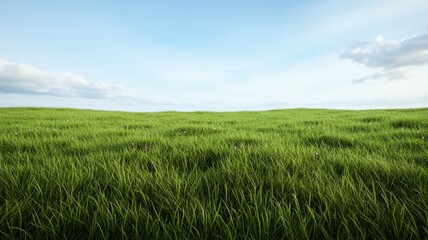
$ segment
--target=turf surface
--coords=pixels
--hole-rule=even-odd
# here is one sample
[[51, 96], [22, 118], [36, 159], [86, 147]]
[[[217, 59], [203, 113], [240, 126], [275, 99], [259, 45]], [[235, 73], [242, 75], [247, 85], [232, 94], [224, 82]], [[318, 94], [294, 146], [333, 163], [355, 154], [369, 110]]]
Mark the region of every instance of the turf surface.
[[373, 239], [428, 239], [428, 109], [353, 111], [302, 109], [255, 112], [218, 113], [198, 112], [130, 113], [64, 109], [15, 108], [1, 108], [0, 113], [0, 238], [7, 239], [260, 239]]

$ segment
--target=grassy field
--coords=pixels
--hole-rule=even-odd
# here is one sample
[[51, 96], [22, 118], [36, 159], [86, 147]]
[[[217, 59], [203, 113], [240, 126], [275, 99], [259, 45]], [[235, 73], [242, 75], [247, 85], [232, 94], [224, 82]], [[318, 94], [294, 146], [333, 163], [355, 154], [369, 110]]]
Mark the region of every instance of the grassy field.
[[374, 239], [428, 239], [428, 109], [357, 111], [317, 110], [299, 109], [258, 112], [214, 113], [203, 112], [187, 113], [170, 112], [158, 113], [130, 113], [64, 109], [4, 108], [0, 110], [0, 239], [7, 239], [215, 239]]

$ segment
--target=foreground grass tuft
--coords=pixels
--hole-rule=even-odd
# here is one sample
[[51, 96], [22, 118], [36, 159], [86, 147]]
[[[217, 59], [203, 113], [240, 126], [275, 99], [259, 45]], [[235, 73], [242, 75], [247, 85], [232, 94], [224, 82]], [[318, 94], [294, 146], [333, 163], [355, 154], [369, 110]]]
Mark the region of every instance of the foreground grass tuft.
[[204, 112], [188, 113], [167, 112], [161, 113], [131, 113], [60, 109], [22, 108], [0, 108], [0, 239], [303, 239], [428, 239], [428, 109], [361, 111], [311, 110], [302, 109], [259, 112], [213, 113]]

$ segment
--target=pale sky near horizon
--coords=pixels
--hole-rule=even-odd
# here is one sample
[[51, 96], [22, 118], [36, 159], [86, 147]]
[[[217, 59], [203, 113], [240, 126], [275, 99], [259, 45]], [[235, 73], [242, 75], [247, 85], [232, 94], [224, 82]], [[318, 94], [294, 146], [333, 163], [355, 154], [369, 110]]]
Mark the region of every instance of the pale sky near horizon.
[[428, 0], [300, 1], [120, 1], [0, 1], [0, 107], [32, 106], [43, 107], [64, 107], [132, 111], [192, 111], [196, 110], [217, 111], [260, 110], [304, 107], [354, 109], [428, 107]]

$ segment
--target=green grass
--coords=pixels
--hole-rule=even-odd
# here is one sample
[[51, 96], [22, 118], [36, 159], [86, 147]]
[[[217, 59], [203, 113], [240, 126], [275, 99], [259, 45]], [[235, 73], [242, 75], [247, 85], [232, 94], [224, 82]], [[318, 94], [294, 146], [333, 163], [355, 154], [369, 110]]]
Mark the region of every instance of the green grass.
[[0, 239], [252, 239], [428, 239], [428, 109], [360, 111], [317, 110], [300, 109], [259, 112], [213, 113], [206, 112], [184, 113], [173, 112], [155, 113], [129, 113], [63, 109], [3, 108], [0, 112]]

